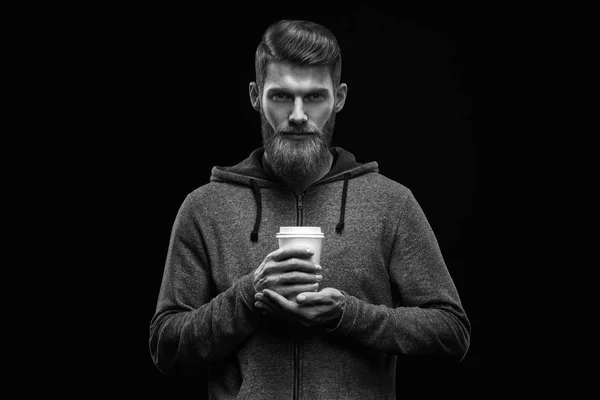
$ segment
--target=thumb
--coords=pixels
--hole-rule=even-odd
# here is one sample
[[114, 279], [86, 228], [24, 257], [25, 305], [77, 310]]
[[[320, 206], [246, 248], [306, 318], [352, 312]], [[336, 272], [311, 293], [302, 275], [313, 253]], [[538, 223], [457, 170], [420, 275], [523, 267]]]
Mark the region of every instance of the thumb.
[[319, 297], [320, 297], [319, 292], [305, 292], [298, 294], [296, 297], [296, 302], [300, 305], [308, 305], [315, 302]]

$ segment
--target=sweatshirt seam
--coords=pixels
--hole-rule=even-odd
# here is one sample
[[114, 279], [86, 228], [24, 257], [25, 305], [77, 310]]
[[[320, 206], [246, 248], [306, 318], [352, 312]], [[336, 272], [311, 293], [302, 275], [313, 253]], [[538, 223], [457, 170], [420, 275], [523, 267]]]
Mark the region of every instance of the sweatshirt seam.
[[[193, 223], [195, 231], [197, 232], [201, 244], [201, 248], [195, 249], [194, 248], [194, 252], [199, 259], [199, 261], [206, 261], [206, 268], [212, 277], [212, 262], [207, 252], [208, 246], [203, 231], [202, 232], [200, 221], [198, 220], [198, 216], [195, 210], [197, 207], [197, 198], [194, 194], [194, 192], [187, 194], [185, 202], [189, 202], [191, 222]], [[213, 290], [214, 288], [214, 282], [210, 281], [209, 284], [210, 289]]]
[[404, 216], [405, 216], [408, 200], [412, 193], [408, 188], [408, 193], [401, 208], [400, 214], [396, 221], [396, 226], [394, 235], [394, 239], [388, 255], [387, 269], [388, 275], [391, 275], [391, 261], [395, 250], [398, 244], [401, 240], [399, 236], [399, 231], [401, 226], [402, 226], [401, 222]]
[[[253, 286], [251, 283], [251, 278], [248, 274], [240, 278], [237, 283], [238, 294], [240, 295], [244, 303], [251, 311], [255, 311], [254, 306], [253, 308], [253, 303], [248, 301], [249, 300], [248, 295], [249, 290], [251, 293], [251, 287], [253, 290]], [[249, 297], [252, 298], [252, 296]]]
[[349, 309], [350, 308], [352, 312], [349, 312], [349, 316], [351, 317], [351, 322], [348, 327], [345, 333], [346, 335], [350, 336], [354, 328], [358, 314], [358, 301], [360, 301], [356, 298], [350, 298], [350, 302], [346, 305], [350, 305]]

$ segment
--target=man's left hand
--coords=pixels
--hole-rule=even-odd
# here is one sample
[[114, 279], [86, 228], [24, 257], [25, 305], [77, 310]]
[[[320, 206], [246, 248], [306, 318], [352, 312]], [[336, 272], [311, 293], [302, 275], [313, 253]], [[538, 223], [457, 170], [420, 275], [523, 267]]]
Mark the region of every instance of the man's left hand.
[[338, 289], [332, 288], [325, 288], [317, 292], [305, 292], [301, 293], [296, 296], [296, 301], [291, 301], [271, 290], [265, 289], [255, 295], [255, 306], [268, 314], [274, 315], [300, 324], [307, 327], [318, 325], [325, 325], [332, 328], [336, 326], [342, 315], [345, 297]]

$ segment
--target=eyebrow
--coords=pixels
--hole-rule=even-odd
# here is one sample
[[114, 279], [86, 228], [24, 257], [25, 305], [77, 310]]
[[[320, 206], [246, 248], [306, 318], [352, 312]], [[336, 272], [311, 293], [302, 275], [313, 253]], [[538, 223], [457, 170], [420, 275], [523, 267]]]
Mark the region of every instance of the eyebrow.
[[[303, 95], [316, 93], [321, 94], [329, 94], [329, 90], [327, 88], [321, 87], [311, 89], [307, 90], [302, 90], [298, 91]], [[282, 93], [294, 94], [295, 91], [286, 88], [278, 87], [272, 87], [267, 91], [267, 95], [269, 95], [273, 93], [284, 92]]]

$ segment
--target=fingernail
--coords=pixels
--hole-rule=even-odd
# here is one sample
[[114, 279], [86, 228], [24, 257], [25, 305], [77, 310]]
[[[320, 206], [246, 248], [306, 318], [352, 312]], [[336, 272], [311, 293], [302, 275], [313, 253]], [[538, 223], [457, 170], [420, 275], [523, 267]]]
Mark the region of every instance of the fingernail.
[[308, 248], [306, 249], [307, 253], [312, 254], [314, 254], [313, 250], [310, 248]]
[[306, 297], [303, 295], [299, 295], [297, 298], [298, 301], [302, 302], [306, 300]]
[[319, 271], [323, 270], [322, 269], [322, 267], [321, 266], [317, 264], [316, 266], [316, 270]]
[[316, 278], [317, 282], [321, 281], [323, 278], [323, 276], [321, 275], [316, 275]]

